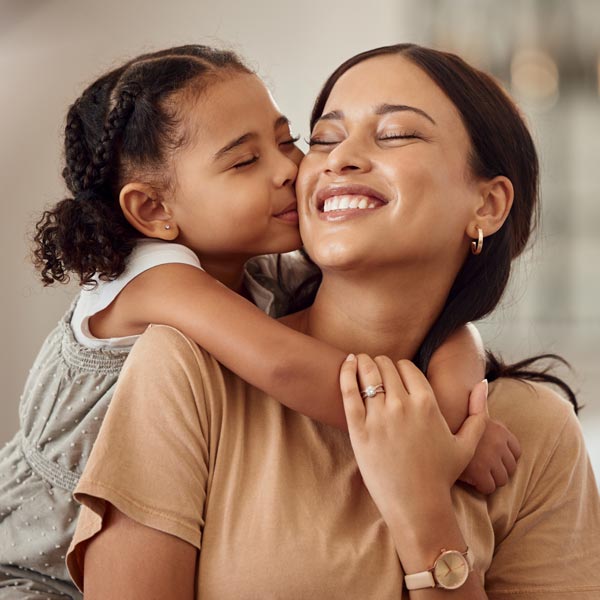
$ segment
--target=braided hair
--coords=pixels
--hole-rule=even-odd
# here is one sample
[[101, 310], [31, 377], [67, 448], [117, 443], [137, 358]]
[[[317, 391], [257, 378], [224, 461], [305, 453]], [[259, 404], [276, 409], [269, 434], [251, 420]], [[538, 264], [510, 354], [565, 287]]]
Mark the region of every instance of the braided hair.
[[190, 92], [196, 95], [227, 72], [252, 73], [235, 53], [199, 45], [187, 45], [142, 55], [109, 72], [90, 85], [68, 110], [65, 131], [65, 165], [62, 174], [71, 195], [44, 212], [35, 227], [33, 257], [45, 285], [68, 282], [73, 273], [82, 285], [95, 283], [96, 279], [111, 280], [123, 273], [127, 259], [140, 235], [126, 220], [119, 205], [119, 192], [123, 185], [135, 176], [153, 177], [162, 186], [169, 185], [165, 167], [171, 154], [187, 142], [181, 111], [183, 95]]

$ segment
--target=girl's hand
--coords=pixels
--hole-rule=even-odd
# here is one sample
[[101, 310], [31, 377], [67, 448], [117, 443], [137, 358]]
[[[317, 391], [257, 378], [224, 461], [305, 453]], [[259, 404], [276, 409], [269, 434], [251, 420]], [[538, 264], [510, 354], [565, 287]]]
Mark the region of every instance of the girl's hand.
[[485, 429], [482, 437], [476, 449], [474, 457], [460, 476], [460, 480], [473, 486], [482, 494], [491, 494], [499, 487], [505, 485], [516, 470], [516, 464], [521, 454], [520, 444], [516, 436], [501, 423], [492, 419], [487, 415], [485, 423]]
[[[470, 397], [469, 415], [455, 436], [451, 433], [440, 411], [428, 381], [413, 363], [407, 360], [400, 361], [397, 366], [387, 357], [378, 357], [374, 360], [365, 355], [350, 355], [341, 367], [340, 382], [351, 442], [364, 483], [385, 520], [398, 517], [399, 511], [407, 520], [423, 511], [422, 500], [442, 495], [449, 498], [449, 490], [472, 458], [485, 426], [487, 383], [477, 384]], [[361, 398], [361, 390], [382, 384], [385, 391], [371, 397]]]

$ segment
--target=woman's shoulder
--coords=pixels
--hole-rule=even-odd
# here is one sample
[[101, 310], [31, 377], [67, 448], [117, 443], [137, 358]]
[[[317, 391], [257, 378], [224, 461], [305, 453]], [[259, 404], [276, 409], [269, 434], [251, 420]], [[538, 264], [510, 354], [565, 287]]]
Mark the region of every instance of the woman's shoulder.
[[578, 464], [584, 466], [588, 461], [582, 430], [572, 404], [547, 385], [518, 379], [501, 378], [490, 384], [489, 403], [490, 415], [506, 425], [518, 437], [522, 450], [520, 464], [524, 466], [534, 480], [543, 473], [551, 462], [568, 471]]
[[176, 381], [178, 386], [190, 386], [210, 390], [238, 388], [245, 383], [220, 363], [207, 351], [178, 329], [170, 326], [151, 324], [136, 342], [123, 368], [124, 373], [133, 368], [137, 375], [144, 372], [150, 377], [158, 376]]
[[529, 428], [533, 424], [543, 424], [547, 427], [560, 427], [569, 419], [576, 419], [574, 407], [567, 399], [560, 395], [548, 385], [514, 378], [500, 378], [490, 383], [489, 400], [490, 414], [498, 413], [502, 420], [507, 419], [520, 421]]

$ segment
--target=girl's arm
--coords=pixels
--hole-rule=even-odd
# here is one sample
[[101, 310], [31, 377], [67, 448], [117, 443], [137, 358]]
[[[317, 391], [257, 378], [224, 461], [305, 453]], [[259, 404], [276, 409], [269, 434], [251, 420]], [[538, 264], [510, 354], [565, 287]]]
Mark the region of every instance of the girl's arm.
[[111, 598], [126, 598], [132, 600], [147, 600], [151, 598], [175, 598], [183, 600], [192, 600], [194, 596], [195, 573], [197, 558], [197, 549], [183, 540], [153, 528], [147, 527], [131, 519], [108, 503], [104, 529], [89, 542], [85, 553], [84, 590], [86, 600], [105, 600]]
[[[183, 332], [243, 379], [272, 396], [290, 408], [317, 420], [347, 430], [338, 380], [339, 369], [346, 355], [336, 348], [296, 331], [269, 317], [249, 302], [200, 269], [184, 264], [165, 264], [150, 269], [139, 275], [128, 284], [110, 306], [90, 319], [90, 327], [95, 337], [104, 338], [139, 334], [151, 323], [170, 325]], [[459, 331], [433, 355], [429, 374], [433, 379], [432, 385], [441, 398], [442, 412], [452, 428], [456, 428], [465, 419], [470, 389], [481, 379], [476, 332], [474, 328], [468, 332]]]
[[[441, 411], [453, 433], [459, 430], [468, 415], [468, 406], [465, 400], [472, 391], [475, 385], [484, 378], [486, 361], [483, 343], [477, 328], [472, 323], [460, 328], [445, 341], [433, 354], [427, 373], [427, 377], [434, 392]], [[517, 438], [501, 423], [489, 418], [486, 413], [486, 428], [473, 457], [466, 469], [460, 476], [460, 480], [473, 486], [481, 493], [490, 494], [498, 487], [505, 485], [516, 469], [516, 463], [521, 453], [520, 445]]]
[[339, 370], [346, 353], [288, 327], [268, 316], [250, 302], [234, 292], [202, 270], [185, 264], [164, 264], [147, 270], [128, 283], [110, 306], [90, 319], [90, 329], [96, 337], [104, 338], [140, 334], [151, 323], [169, 325], [179, 330], [192, 339], [238, 376], [275, 398], [290, 408], [317, 420], [342, 429], [347, 429], [338, 379]]

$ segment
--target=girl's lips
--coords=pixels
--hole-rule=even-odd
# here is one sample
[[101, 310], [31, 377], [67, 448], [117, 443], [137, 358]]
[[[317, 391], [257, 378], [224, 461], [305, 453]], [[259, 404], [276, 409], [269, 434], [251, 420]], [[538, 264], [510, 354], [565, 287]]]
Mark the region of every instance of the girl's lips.
[[287, 223], [293, 223], [298, 224], [299, 220], [297, 208], [297, 203], [293, 202], [280, 212], [272, 216]]

